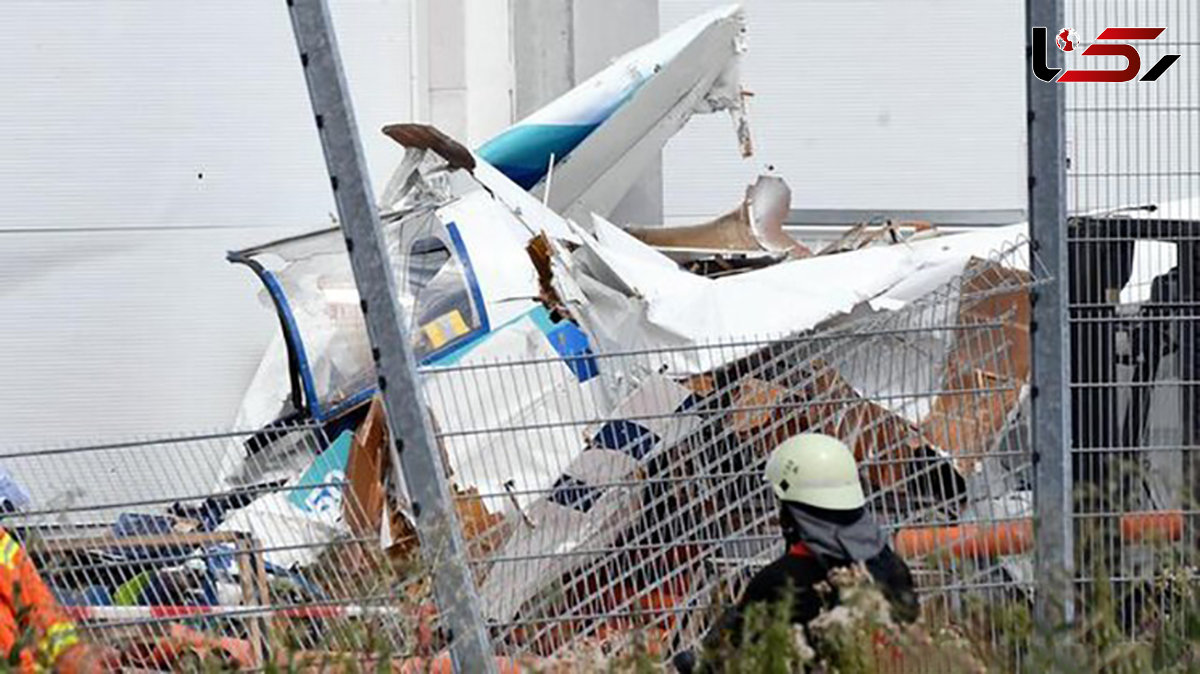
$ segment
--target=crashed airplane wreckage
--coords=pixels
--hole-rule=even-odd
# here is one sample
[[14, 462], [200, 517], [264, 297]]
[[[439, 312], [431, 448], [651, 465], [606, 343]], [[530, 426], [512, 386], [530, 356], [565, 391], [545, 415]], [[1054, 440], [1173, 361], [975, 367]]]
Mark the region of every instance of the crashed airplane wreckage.
[[[1023, 226], [873, 245], [833, 255], [797, 257], [794, 248], [769, 250], [773, 264], [711, 278], [688, 271], [661, 252], [595, 214], [588, 229], [555, 213], [481, 158], [427, 126], [396, 125], [387, 132], [408, 148], [406, 186], [383, 222], [430, 414], [456, 491], [473, 512], [462, 519], [475, 556], [492, 562], [479, 579], [487, 617], [501, 626], [546, 611], [544, 593], [566, 576], [579, 605], [592, 601], [583, 587], [615, 583], [612, 552], [619, 542], [637, 539], [642, 548], [684, 525], [700, 534], [705, 512], [730, 493], [678, 494], [653, 478], [749, 471], [785, 433], [819, 428], [848, 439], [860, 456], [881, 509], [902, 502], [909, 513], [963, 510], [974, 465], [1011, 422], [1028, 376], [1028, 272], [1021, 263], [1007, 267], [991, 255], [1021, 238]], [[331, 229], [234, 253], [232, 259], [252, 266], [263, 280], [284, 326], [283, 344], [265, 358], [241, 412], [251, 424], [310, 417], [340, 436], [359, 426], [375, 391], [372, 357], [342, 236]], [[355, 533], [338, 510], [304, 519], [274, 494], [228, 516], [221, 530], [246, 532], [285, 548], [265, 555], [278, 566], [311, 565], [322, 542], [379, 529], [382, 512]], [[298, 474], [320, 458], [288, 454], [283, 440], [246, 453], [228, 474], [226, 488], [245, 488], [269, 478]], [[959, 339], [948, 329], [924, 335], [925, 343], [886, 338], [888, 317], [911, 322], [949, 302], [956, 312], [939, 320], [978, 327], [982, 337]], [[871, 340], [806, 338], [839, 330], [838, 323], [881, 325], [881, 335]], [[774, 514], [767, 508], [723, 533], [728, 537], [762, 534]], [[399, 519], [406, 518], [404, 488], [377, 472], [375, 482], [388, 483]], [[743, 484], [741, 498], [761, 499], [766, 493]], [[941, 390], [948, 395], [916, 401], [916, 392]], [[665, 557], [639, 566], [662, 567]]]
[[[381, 196], [379, 209], [420, 370], [423, 392], [445, 461], [486, 614], [497, 641], [510, 652], [561, 653], [584, 641], [605, 641], [634, 622], [682, 643], [706, 627], [708, 602], [771, 553], [778, 538], [772, 497], [759, 479], [761, 461], [783, 436], [812, 428], [842, 437], [857, 453], [871, 502], [922, 580], [947, 571], [935, 558], [955, 556], [949, 587], [994, 573], [1016, 593], [1028, 579], [1032, 534], [1028, 431], [1030, 288], [1038, 274], [1023, 245], [1024, 224], [948, 236], [924, 225], [857, 226], [829, 246], [808, 248], [786, 233], [791, 193], [781, 177], [760, 176], [734, 209], [710, 221], [676, 228], [607, 221], [644, 168], [693, 114], [729, 111], [742, 155], [751, 151], [737, 70], [743, 34], [741, 11], [731, 7], [705, 14], [635, 51], [473, 152], [427, 125], [398, 124], [382, 130], [406, 151]], [[422, 585], [420, 573], [396, 581], [374, 571], [378, 553], [404, 561], [415, 549], [404, 485], [387, 465], [386, 423], [374, 389], [373, 360], [342, 236], [334, 227], [229, 254], [256, 274], [282, 326], [249, 386], [235, 421], [236, 430], [262, 429], [246, 442], [231, 439], [220, 481], [167, 512], [122, 512], [105, 537], [53, 542], [62, 563], [43, 566], [50, 583], [82, 620], [141, 620], [231, 617], [238, 647], [263, 649], [271, 616], [313, 630], [305, 643], [330, 645], [335, 620], [382, 621], [394, 644], [411, 636], [399, 628], [397, 598]], [[1098, 304], [1112, 283], [1085, 262], [1111, 254], [1125, 271], [1121, 285], [1148, 288], [1150, 304], [1166, 305], [1184, 267], [1132, 280], [1133, 240], [1191, 236], [1197, 206], [1093, 214], [1068, 223], [1097, 234], [1072, 251], [1073, 299]], [[1119, 523], [1126, 544], [1183, 534], [1178, 502], [1162, 497]], [[1170, 334], [1139, 335], [1124, 357], [1138, 363], [1140, 381], [1153, 381]], [[1134, 446], [1155, 422], [1148, 388], [1125, 405], [1126, 446]], [[1086, 446], [1113, 445], [1105, 427], [1076, 429]], [[1076, 393], [1076, 404], [1111, 409], [1098, 388]], [[1115, 381], [1115, 365], [1103, 364], [1087, 381]], [[132, 578], [111, 571], [134, 565]]]
[[[766, 493], [733, 477], [696, 491], [669, 487], [688, 476], [749, 471], [781, 433], [820, 427], [852, 441], [881, 506], [918, 503], [918, 512], [962, 511], [973, 466], [1018, 408], [1019, 393], [1027, 379], [1028, 269], [993, 259], [1019, 242], [1024, 225], [948, 237], [924, 230], [902, 241], [877, 240], [818, 256], [783, 232], [791, 195], [782, 179], [765, 175], [748, 188], [743, 204], [716, 220], [683, 228], [620, 227], [605, 220], [649, 161], [693, 113], [730, 110], [743, 153], [751, 149], [735, 70], [743, 39], [740, 9], [705, 14], [633, 53], [473, 152], [431, 127], [401, 123], [383, 129], [407, 154], [380, 198], [381, 216], [428, 403], [455, 490], [470, 509], [463, 526], [481, 562], [480, 589], [488, 619], [501, 627], [535, 615], [609, 613], [665, 586], [692, 597], [714, 579], [679, 562], [680, 556], [719, 557], [704, 513], [740, 511], [719, 533], [726, 538], [760, 535], [769, 529], [772, 512], [751, 506]], [[372, 357], [342, 236], [333, 228], [230, 254], [260, 276], [283, 329], [251, 384], [237, 424], [270, 429], [279, 420], [313, 419], [341, 438], [362, 424], [374, 392]], [[378, 512], [356, 525], [337, 508], [302, 512], [274, 493], [228, 516], [219, 527], [273, 542], [266, 561], [288, 569], [313, 564], [322, 544], [342, 536], [378, 533], [382, 522], [400, 520], [399, 529], [384, 532], [382, 545], [394, 545], [405, 529], [405, 488], [377, 472], [373, 482], [387, 485], [395, 519]], [[956, 312], [942, 320], [995, 325], [988, 339], [1008, 340], [984, 355], [944, 330], [919, 347], [882, 340], [837, 351], [800, 337], [837, 329], [836, 323], [918, 313], [923, 300], [942, 291]], [[228, 466], [223, 489], [311, 474], [318, 461], [348, 468], [356, 460], [341, 443], [336, 458], [296, 452], [269, 432]], [[689, 271], [679, 264], [735, 254], [758, 262], [708, 274]], [[896, 381], [877, 360], [885, 347], [921, 381]], [[912, 402], [912, 391], [986, 391]], [[522, 639], [546, 637], [535, 628]]]
[[[761, 176], [737, 208], [711, 222], [678, 228], [620, 227], [605, 220], [648, 163], [692, 114], [729, 110], [744, 156], [751, 147], [736, 66], [743, 47], [741, 10], [730, 7], [701, 16], [629, 55], [473, 152], [431, 127], [399, 123], [383, 130], [407, 152], [380, 199], [381, 217], [422, 377], [425, 399], [462, 506], [464, 532], [482, 562], [479, 585], [488, 619], [501, 627], [535, 615], [613, 613], [670, 587], [675, 598], [697, 595], [714, 581], [708, 565], [683, 564], [683, 557], [710, 561], [728, 553], [712, 538], [760, 537], [772, 524], [763, 491], [735, 476], [694, 490], [672, 487], [691, 475], [735, 475], [751, 469], [782, 433], [818, 427], [850, 440], [863, 463], [880, 509], [906, 503], [908, 520], [938, 520], [966, 513], [970, 477], [1009, 426], [1028, 376], [1028, 288], [1032, 277], [1019, 251], [1024, 224], [944, 237], [926, 229], [903, 240], [864, 240], [818, 256], [783, 231], [791, 194], [778, 177]], [[298, 484], [312, 475], [346, 479], [351, 498], [372, 491], [372, 514], [360, 522], [337, 508], [300, 509], [283, 494], [272, 494], [228, 515], [219, 530], [245, 532], [270, 542], [266, 562], [287, 569], [314, 564], [321, 545], [346, 535], [381, 535], [381, 545], [395, 547], [406, 529], [404, 485], [391, 482], [375, 457], [368, 477], [347, 436], [374, 418], [372, 357], [342, 236], [333, 228], [232, 253], [229, 258], [258, 274], [283, 326], [248, 390], [236, 425], [265, 428], [257, 439], [234, 452], [221, 487], [235, 490], [282, 479]], [[981, 324], [992, 350], [942, 329], [919, 345], [880, 336], [839, 350], [805, 336], [837, 332], [839, 323], [915, 319], [927, 307], [954, 307], [941, 321]], [[270, 430], [293, 419], [313, 419], [339, 440], [315, 459]], [[680, 265], [731, 254], [757, 262], [699, 274]], [[549, 629], [527, 629], [522, 640], [545, 641]], [[908, 371], [880, 367], [885, 351]], [[704, 518], [728, 518], [732, 508], [738, 516], [714, 528]], [[948, 391], [918, 400], [914, 391]]]
[[[1028, 517], [1028, 484], [1020, 460], [1022, 406], [1027, 396], [1030, 265], [1023, 251], [1024, 224], [953, 236], [922, 228], [857, 231], [815, 253], [785, 233], [791, 193], [778, 176], [760, 176], [737, 207], [710, 222], [681, 227], [617, 226], [606, 219], [669, 139], [695, 114], [729, 111], [742, 156], [752, 151], [737, 68], [744, 47], [742, 11], [734, 6], [703, 14], [632, 53], [472, 152], [432, 127], [401, 123], [383, 129], [406, 153], [379, 200], [381, 218], [427, 401], [478, 573], [483, 606], [500, 639], [549, 653], [580, 637], [603, 638], [610, 616], [640, 611], [658, 615], [658, 627], [676, 634], [697, 629], [701, 611], [685, 611], [746, 568], [745, 560], [768, 553], [774, 517], [767, 491], [750, 475], [782, 435], [815, 428], [846, 438], [862, 463], [874, 506], [892, 523], [968, 525], [984, 506], [1000, 502], [1010, 517]], [[216, 493], [263, 495], [222, 511], [212, 530], [260, 541], [267, 570], [319, 586], [322, 549], [348, 537], [403, 557], [414, 547], [404, 486], [389, 477], [371, 350], [342, 236], [334, 227], [229, 254], [256, 274], [282, 326], [249, 386], [234, 425], [263, 431], [231, 446]], [[898, 548], [918, 555], [938, 548], [922, 530], [898, 535]], [[328, 441], [316, 453], [294, 421], [321, 426]], [[1021, 545], [991, 549], [1019, 574]], [[337, 594], [337, 582], [309, 594]]]

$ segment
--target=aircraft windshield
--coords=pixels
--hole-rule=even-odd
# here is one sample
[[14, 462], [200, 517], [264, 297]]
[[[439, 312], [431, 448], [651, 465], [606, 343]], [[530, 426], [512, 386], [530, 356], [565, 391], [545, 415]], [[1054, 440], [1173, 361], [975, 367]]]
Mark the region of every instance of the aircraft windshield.
[[419, 361], [442, 349], [451, 346], [480, 327], [481, 323], [462, 262], [444, 225], [433, 213], [402, 222], [395, 230], [395, 240], [389, 240], [389, 249], [393, 256], [398, 285], [402, 291], [401, 301], [410, 318], [409, 328], [414, 340], [415, 357]]
[[[375, 371], [359, 299], [340, 230], [331, 231], [265, 246], [251, 256], [269, 271], [287, 302], [291, 321], [307, 356], [301, 370], [301, 377], [309, 379], [320, 409], [327, 412], [374, 385]], [[419, 362], [451, 348], [477, 330], [482, 323], [461, 257], [447, 230], [433, 211], [422, 211], [399, 222], [385, 224], [384, 229], [402, 307], [408, 317], [415, 357]]]

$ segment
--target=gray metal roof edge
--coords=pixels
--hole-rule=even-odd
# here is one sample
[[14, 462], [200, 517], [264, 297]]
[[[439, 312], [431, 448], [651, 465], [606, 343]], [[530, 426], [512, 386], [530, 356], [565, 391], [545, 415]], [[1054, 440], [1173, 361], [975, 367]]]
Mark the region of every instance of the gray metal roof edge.
[[939, 227], [974, 227], [1004, 225], [1022, 222], [1027, 219], [1025, 209], [876, 209], [791, 209], [785, 224], [787, 228], [824, 227], [842, 227], [882, 219], [914, 221], [927, 221]]

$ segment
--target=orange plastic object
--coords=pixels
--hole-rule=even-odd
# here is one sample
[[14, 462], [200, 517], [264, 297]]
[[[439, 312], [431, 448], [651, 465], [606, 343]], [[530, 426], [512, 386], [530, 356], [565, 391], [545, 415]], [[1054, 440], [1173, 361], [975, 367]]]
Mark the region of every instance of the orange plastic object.
[[[453, 668], [450, 656], [444, 653], [428, 659], [414, 658], [406, 660], [399, 669], [400, 674], [453, 674]], [[502, 657], [495, 657], [497, 671], [501, 674], [518, 674], [522, 671], [517, 662], [510, 658]], [[541, 671], [534, 668], [532, 671]]]
[[1150, 541], [1163, 542], [1173, 542], [1183, 539], [1184, 516], [1182, 511], [1161, 511], [1157, 512], [1132, 513], [1122, 516], [1120, 525], [1122, 538], [1126, 543], [1134, 543]]
[[[992, 557], [1026, 553], [1033, 549], [1033, 524], [1029, 518], [1007, 522], [983, 525], [973, 524], [910, 528], [899, 531], [895, 538], [895, 550], [903, 557], [910, 558], [934, 555], [949, 555], [960, 559]], [[1121, 516], [1120, 525], [1122, 540], [1129, 544], [1178, 541], [1182, 538], [1184, 519], [1182, 511], [1165, 511], [1130, 513]]]
[[1031, 520], [1016, 521], [987, 525], [961, 525], [904, 529], [897, 533], [895, 543], [897, 554], [907, 558], [948, 554], [959, 559], [970, 558], [986, 558], [1023, 553], [1031, 549], [1033, 536]]

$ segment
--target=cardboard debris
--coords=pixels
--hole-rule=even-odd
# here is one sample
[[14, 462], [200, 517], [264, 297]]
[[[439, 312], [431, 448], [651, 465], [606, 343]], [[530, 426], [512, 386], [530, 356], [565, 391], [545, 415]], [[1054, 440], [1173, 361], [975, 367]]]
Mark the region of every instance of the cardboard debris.
[[472, 554], [478, 558], [490, 555], [502, 544], [507, 533], [504, 516], [490, 511], [484, 504], [477, 488], [471, 487], [464, 490], [453, 486], [455, 509], [464, 538], [471, 544]]
[[360, 538], [372, 535], [380, 530], [385, 500], [384, 480], [385, 453], [384, 448], [387, 432], [385, 415], [382, 403], [378, 397], [373, 397], [367, 414], [354, 435], [347, 465], [347, 491], [343, 506], [343, 515], [354, 538]]
[[343, 517], [354, 539], [379, 541], [375, 543], [349, 546], [339, 559], [352, 568], [373, 563], [381, 549], [392, 561], [408, 558], [417, 548], [417, 540], [415, 530], [387, 489], [390, 461], [387, 449], [388, 431], [385, 412], [381, 399], [377, 396], [372, 398], [368, 411], [354, 435], [347, 464], [346, 491], [343, 507]]
[[812, 365], [814, 374], [806, 384], [804, 392], [805, 400], [811, 404], [803, 412], [807, 428], [812, 431], [825, 433], [841, 439], [853, 449], [856, 460], [861, 464], [868, 463], [867, 480], [876, 488], [890, 487], [905, 477], [905, 467], [917, 447], [917, 431], [910, 423], [873, 401], [863, 398], [841, 375], [837, 370], [821, 360], [813, 360]]
[[920, 426], [922, 435], [934, 446], [950, 454], [957, 470], [965, 475], [973, 471], [1007, 421], [1011, 410], [1019, 401], [1019, 387], [1013, 387], [1014, 381], [981, 369], [961, 374], [946, 382], [946, 392], [935, 399], [930, 414]]
[[1005, 268], [995, 263], [976, 258], [967, 263], [968, 273], [960, 288], [961, 298], [957, 315], [960, 325], [1001, 325], [997, 328], [985, 328], [958, 335], [948, 357], [941, 389], [946, 392], [936, 398], [928, 415], [920, 424], [923, 435], [936, 447], [950, 454], [958, 471], [965, 475], [973, 471], [994, 437], [1001, 431], [1019, 401], [1021, 389], [1029, 380], [1031, 343], [1029, 333], [1031, 307], [1028, 289], [1032, 280], [1027, 272]]
[[[1023, 382], [1028, 380], [1031, 361], [1030, 323], [1032, 310], [1029, 289], [1033, 282], [1030, 272], [1002, 266], [992, 261], [975, 258], [967, 264], [966, 277], [961, 288], [962, 300], [959, 311], [960, 321], [1002, 323], [1007, 357], [993, 358], [996, 364], [989, 369], [1000, 375], [1011, 377]], [[981, 342], [967, 342], [968, 347]], [[983, 358], [989, 354], [977, 354]]]
[[729, 426], [743, 440], [754, 441], [756, 452], [763, 457], [785, 439], [805, 429], [807, 425], [800, 410], [796, 407], [797, 399], [783, 388], [756, 378], [749, 378], [740, 382], [733, 398]]

